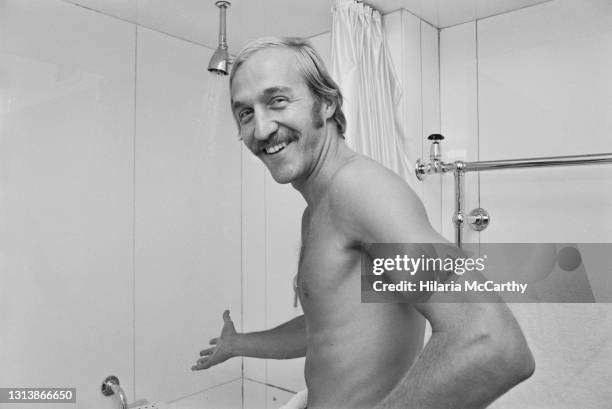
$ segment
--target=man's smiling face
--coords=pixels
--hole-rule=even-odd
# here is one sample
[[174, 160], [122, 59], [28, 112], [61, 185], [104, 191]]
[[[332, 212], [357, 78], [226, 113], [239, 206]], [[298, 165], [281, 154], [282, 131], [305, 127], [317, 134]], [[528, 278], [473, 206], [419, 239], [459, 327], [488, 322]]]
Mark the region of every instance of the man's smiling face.
[[324, 139], [326, 118], [322, 115], [322, 102], [312, 94], [298, 68], [298, 62], [292, 50], [275, 47], [255, 52], [239, 67], [233, 78], [231, 89], [232, 111], [238, 124], [240, 137], [251, 151], [264, 162], [274, 179], [281, 184], [303, 180], [310, 174], [321, 151]]

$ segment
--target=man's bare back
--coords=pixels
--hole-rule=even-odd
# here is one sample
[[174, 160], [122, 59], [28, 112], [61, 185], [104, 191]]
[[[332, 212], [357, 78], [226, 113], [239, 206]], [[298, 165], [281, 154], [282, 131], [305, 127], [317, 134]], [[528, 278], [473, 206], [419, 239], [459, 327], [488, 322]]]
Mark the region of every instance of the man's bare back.
[[[333, 195], [337, 190], [330, 186], [328, 193], [314, 209], [305, 209], [302, 224], [302, 246], [298, 276], [298, 292], [306, 321], [307, 345], [305, 376], [309, 392], [309, 408], [371, 408], [381, 401], [396, 385], [412, 364], [422, 345], [425, 321], [412, 305], [403, 303], [364, 304], [360, 302], [361, 258], [363, 251], [359, 244], [349, 242], [337, 225], [339, 219], [333, 213], [339, 210], [332, 205]], [[357, 155], [337, 172], [361, 170], [380, 171], [374, 162]], [[333, 178], [332, 184], [339, 179]]]

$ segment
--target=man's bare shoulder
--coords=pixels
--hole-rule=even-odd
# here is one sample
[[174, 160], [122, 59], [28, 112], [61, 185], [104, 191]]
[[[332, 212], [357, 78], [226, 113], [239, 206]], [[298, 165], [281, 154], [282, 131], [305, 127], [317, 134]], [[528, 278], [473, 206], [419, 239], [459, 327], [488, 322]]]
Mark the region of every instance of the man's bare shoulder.
[[335, 220], [344, 230], [348, 230], [350, 236], [363, 240], [381, 240], [380, 234], [381, 230], [392, 232], [391, 225], [414, 226], [427, 216], [419, 198], [409, 185], [395, 173], [373, 160], [362, 155], [358, 155], [346, 163], [337, 171], [332, 180], [329, 191], [330, 205]]
[[368, 205], [368, 199], [375, 199], [377, 202], [385, 198], [420, 203], [420, 200], [410, 186], [398, 175], [374, 160], [362, 155], [357, 155], [343, 165], [335, 174], [331, 182], [329, 192], [331, 200], [335, 205], [346, 206], [348, 201], [355, 207], [357, 201], [364, 201]]

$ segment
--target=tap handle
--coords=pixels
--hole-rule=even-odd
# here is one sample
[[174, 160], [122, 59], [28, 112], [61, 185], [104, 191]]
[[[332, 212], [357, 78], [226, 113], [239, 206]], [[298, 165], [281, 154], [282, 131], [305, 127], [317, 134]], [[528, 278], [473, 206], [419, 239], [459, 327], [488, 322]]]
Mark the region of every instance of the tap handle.
[[445, 139], [443, 135], [439, 134], [430, 134], [427, 139], [431, 141], [440, 141]]

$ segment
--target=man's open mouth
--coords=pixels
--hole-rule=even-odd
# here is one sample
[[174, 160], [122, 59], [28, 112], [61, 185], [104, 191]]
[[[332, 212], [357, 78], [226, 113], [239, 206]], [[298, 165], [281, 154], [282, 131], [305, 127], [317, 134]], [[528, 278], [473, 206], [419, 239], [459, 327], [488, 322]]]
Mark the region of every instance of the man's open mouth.
[[271, 145], [264, 148], [262, 150], [265, 154], [272, 155], [276, 154], [280, 152], [285, 149], [285, 148], [288, 144], [287, 142], [283, 142], [275, 145]]

